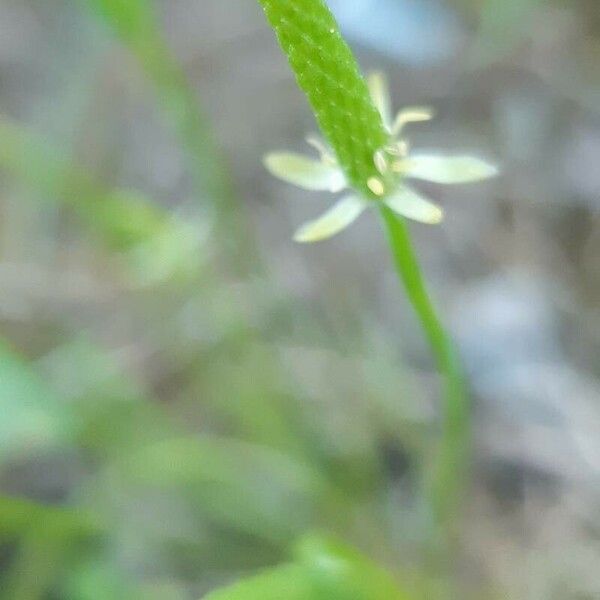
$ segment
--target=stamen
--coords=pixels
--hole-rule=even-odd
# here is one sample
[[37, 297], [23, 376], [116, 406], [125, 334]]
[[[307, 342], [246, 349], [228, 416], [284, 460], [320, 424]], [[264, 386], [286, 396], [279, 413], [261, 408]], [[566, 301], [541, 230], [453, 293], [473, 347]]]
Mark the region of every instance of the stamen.
[[320, 155], [322, 161], [332, 165], [337, 164], [337, 162], [330, 150], [325, 143], [321, 138], [314, 134], [308, 134], [305, 139], [307, 143], [318, 151]]
[[374, 157], [374, 163], [376, 167], [380, 174], [384, 175], [388, 170], [388, 164], [386, 156], [384, 151], [380, 149], [375, 152]]
[[405, 140], [399, 140], [385, 147], [386, 152], [395, 156], [404, 157], [408, 154], [409, 150], [409, 143]]
[[373, 101], [381, 116], [384, 125], [387, 130], [390, 129], [392, 117], [390, 102], [390, 96], [386, 78], [381, 72], [374, 72], [368, 76], [368, 82], [371, 98]]
[[383, 196], [385, 193], [385, 187], [383, 183], [378, 177], [372, 177], [367, 181], [367, 185], [372, 192], [377, 196]]
[[397, 115], [392, 127], [392, 131], [393, 135], [398, 135], [402, 130], [406, 124], [413, 122], [420, 122], [427, 121], [433, 118], [434, 114], [432, 109], [425, 107], [415, 107], [402, 110]]

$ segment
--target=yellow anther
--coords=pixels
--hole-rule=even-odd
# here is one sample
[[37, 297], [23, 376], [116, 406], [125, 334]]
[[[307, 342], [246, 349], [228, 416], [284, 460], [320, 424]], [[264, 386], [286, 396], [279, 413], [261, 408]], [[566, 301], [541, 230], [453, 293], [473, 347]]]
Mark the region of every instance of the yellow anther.
[[377, 196], [383, 196], [385, 193], [385, 187], [383, 183], [378, 177], [372, 177], [367, 181], [367, 185], [372, 192]]

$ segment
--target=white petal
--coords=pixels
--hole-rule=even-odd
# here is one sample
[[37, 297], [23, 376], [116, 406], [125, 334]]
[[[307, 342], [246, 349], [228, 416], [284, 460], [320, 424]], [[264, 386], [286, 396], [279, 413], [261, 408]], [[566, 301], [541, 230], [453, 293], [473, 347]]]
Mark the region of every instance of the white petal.
[[347, 196], [339, 201], [331, 208], [320, 217], [303, 225], [295, 234], [294, 240], [298, 242], [314, 242], [329, 238], [347, 227], [356, 220], [366, 207], [366, 203], [355, 196]]
[[281, 152], [268, 154], [264, 160], [265, 167], [273, 175], [283, 180], [308, 190], [325, 190], [337, 193], [346, 187], [344, 173], [336, 166], [327, 164], [298, 154]]
[[408, 187], [402, 187], [390, 196], [384, 199], [386, 205], [400, 215], [423, 223], [434, 224], [441, 222], [443, 215], [442, 209], [428, 200], [424, 198]]
[[455, 184], [475, 182], [496, 176], [498, 172], [496, 167], [478, 158], [467, 156], [450, 156], [424, 155], [410, 155], [403, 163], [403, 172], [405, 176], [443, 184]]
[[385, 126], [389, 129], [391, 126], [391, 103], [388, 85], [385, 75], [380, 72], [374, 72], [369, 75], [368, 82], [371, 98], [381, 116]]
[[392, 127], [392, 133], [396, 136], [400, 133], [406, 124], [414, 122], [421, 122], [431, 120], [434, 115], [433, 109], [426, 107], [409, 107], [402, 110], [397, 114]]

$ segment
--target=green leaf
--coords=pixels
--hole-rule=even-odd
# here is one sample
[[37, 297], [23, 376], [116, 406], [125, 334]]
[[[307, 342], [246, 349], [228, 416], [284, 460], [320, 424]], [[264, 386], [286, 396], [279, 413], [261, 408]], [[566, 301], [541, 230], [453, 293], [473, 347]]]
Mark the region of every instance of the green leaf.
[[301, 540], [296, 549], [298, 560], [310, 570], [314, 593], [310, 598], [334, 600], [409, 600], [410, 595], [399, 587], [399, 583], [394, 580], [388, 572], [353, 548], [339, 541], [319, 535], [310, 535]]
[[40, 366], [44, 369], [45, 379], [69, 410], [71, 418], [78, 424], [77, 441], [89, 451], [98, 452], [105, 458], [113, 455], [119, 458], [131, 450], [171, 434], [171, 424], [166, 413], [159, 404], [153, 401], [133, 378], [127, 376], [117, 358], [81, 335], [74, 338], [55, 348], [40, 361]]
[[411, 596], [400, 588], [387, 572], [353, 549], [342, 544], [317, 536], [311, 536], [306, 538], [299, 544], [295, 561], [267, 571], [229, 587], [206, 596], [204, 600], [410, 600]]
[[156, 27], [156, 19], [154, 11], [154, 6], [152, 0], [82, 0], [100, 15], [114, 26], [120, 36], [130, 42], [136, 42], [148, 36], [148, 34], [154, 31]]
[[74, 537], [85, 537], [97, 534], [103, 529], [99, 519], [86, 512], [72, 508], [48, 506], [25, 499], [0, 495], [0, 536], [6, 539], [17, 536], [28, 531], [40, 531], [45, 528], [56, 535]]
[[36, 448], [52, 445], [70, 440], [74, 434], [75, 427], [70, 415], [50, 388], [46, 386], [30, 366], [0, 341], [0, 404], [1, 408], [0, 429], [0, 456], [6, 457], [8, 452], [18, 454]]
[[204, 597], [204, 600], [305, 600], [320, 599], [315, 595], [310, 569], [302, 565], [288, 564], [262, 573], [254, 577], [239, 582], [227, 588], [213, 592]]
[[[272, 449], [228, 438], [205, 435], [204, 436], [169, 439], [147, 446], [121, 462], [114, 473], [124, 484], [169, 489], [180, 488], [193, 490], [193, 502], [215, 521], [227, 525], [245, 533], [281, 546], [306, 528], [318, 510], [322, 510], [325, 503], [333, 492], [317, 471], [306, 465]], [[273, 507], [284, 507], [284, 510], [273, 510]]]

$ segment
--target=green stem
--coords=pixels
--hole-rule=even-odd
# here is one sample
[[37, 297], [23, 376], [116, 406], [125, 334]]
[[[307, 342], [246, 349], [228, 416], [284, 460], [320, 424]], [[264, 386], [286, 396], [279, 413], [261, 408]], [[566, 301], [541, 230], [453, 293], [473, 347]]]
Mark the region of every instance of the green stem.
[[406, 223], [383, 204], [381, 211], [397, 273], [406, 290], [408, 296], [430, 345], [443, 381], [445, 400], [443, 408], [443, 431], [431, 485], [431, 498], [434, 517], [439, 533], [445, 537], [445, 544], [452, 543], [455, 538], [456, 517], [460, 506], [462, 491], [467, 480], [470, 428], [470, 404], [458, 358], [451, 340], [440, 320], [428, 294]]

